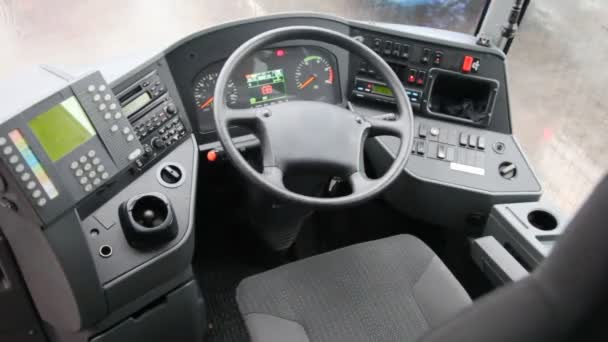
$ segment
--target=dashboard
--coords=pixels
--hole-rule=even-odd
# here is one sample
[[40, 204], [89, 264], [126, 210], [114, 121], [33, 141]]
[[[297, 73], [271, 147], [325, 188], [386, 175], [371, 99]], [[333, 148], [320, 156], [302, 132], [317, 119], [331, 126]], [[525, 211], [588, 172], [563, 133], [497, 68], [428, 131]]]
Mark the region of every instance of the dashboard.
[[[541, 186], [512, 133], [504, 53], [495, 48], [477, 45], [476, 37], [403, 26], [374, 25], [315, 14], [292, 14], [257, 18], [218, 26], [189, 36], [157, 55], [140, 60], [109, 65], [96, 72], [42, 69], [18, 82], [2, 85], [3, 110], [0, 116], [0, 209], [12, 210], [11, 222], [33, 222], [34, 228], [24, 230], [17, 223], [9, 239], [19, 260], [52, 260], [43, 271], [35, 262], [21, 268], [25, 279], [33, 279], [32, 297], [44, 321], [58, 333], [82, 332], [87, 341], [119, 341], [124, 339], [95, 339], [95, 335], [119, 331], [130, 321], [122, 313], [143, 310], [156, 298], [192, 280], [189, 270], [194, 248], [194, 219], [199, 157], [212, 151], [221, 156], [222, 147], [217, 140], [213, 111], [215, 84], [224, 62], [239, 46], [256, 35], [275, 28], [302, 25], [321, 27], [348, 35], [370, 47], [391, 66], [403, 84], [414, 110], [413, 149], [399, 180], [384, 195], [389, 204], [412, 217], [450, 227], [477, 228], [494, 204], [533, 201], [541, 197]], [[329, 43], [307, 40], [291, 40], [256, 52], [230, 76], [226, 101], [233, 108], [261, 107], [284, 101], [320, 101], [349, 108], [363, 116], [383, 115], [394, 110], [393, 89], [388, 88], [382, 77], [361, 58]], [[163, 235], [148, 237], [155, 245], [143, 248], [134, 231], [127, 235], [125, 229], [133, 221], [151, 224], [138, 203], [146, 203], [177, 219], [164, 227]], [[401, 141], [381, 136], [366, 140], [366, 168], [379, 175], [390, 166]], [[255, 136], [232, 127], [231, 133], [243, 154], [257, 147]], [[170, 299], [157, 305], [176, 305], [181, 313], [191, 312]], [[199, 299], [187, 297], [183, 302], [198, 306]], [[63, 300], [48, 301], [48, 292], [59, 296]], [[131, 321], [144, 322], [148, 318], [143, 314]]]

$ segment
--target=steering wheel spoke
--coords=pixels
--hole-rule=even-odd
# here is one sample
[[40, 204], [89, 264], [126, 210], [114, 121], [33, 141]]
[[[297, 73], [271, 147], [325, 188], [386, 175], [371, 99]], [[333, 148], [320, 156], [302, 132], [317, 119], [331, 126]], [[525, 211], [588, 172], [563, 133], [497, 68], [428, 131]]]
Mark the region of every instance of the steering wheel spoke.
[[369, 137], [373, 137], [377, 136], [386, 135], [401, 138], [404, 136], [404, 129], [408, 127], [404, 123], [400, 118], [395, 115], [391, 113], [391, 114], [382, 115], [381, 117], [370, 117], [366, 118], [370, 126], [368, 134]]
[[283, 172], [279, 167], [275, 166], [265, 166], [263, 170], [262, 175], [270, 182], [274, 185], [279, 187], [283, 189], [285, 189], [284, 180], [283, 182], [284, 177], [284, 173]]
[[349, 176], [349, 182], [352, 188], [352, 193], [363, 193], [368, 190], [372, 188], [374, 184], [374, 180], [370, 179], [360, 171], [357, 171]]
[[266, 115], [267, 110], [264, 110], [264, 108], [257, 108], [237, 109], [233, 109], [231, 108], [226, 111], [225, 119], [228, 124], [240, 125], [245, 126], [255, 126], [261, 116]]

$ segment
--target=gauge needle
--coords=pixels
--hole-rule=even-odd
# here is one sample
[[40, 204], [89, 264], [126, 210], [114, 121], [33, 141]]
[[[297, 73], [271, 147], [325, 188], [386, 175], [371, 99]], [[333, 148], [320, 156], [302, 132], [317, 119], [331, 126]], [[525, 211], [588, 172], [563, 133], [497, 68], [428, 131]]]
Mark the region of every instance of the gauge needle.
[[314, 76], [311, 76], [303, 83], [298, 87], [301, 89], [303, 89], [309, 85], [315, 80], [316, 80], [316, 76], [312, 75]]
[[211, 97], [200, 106], [201, 109], [205, 109], [207, 107], [212, 103], [213, 103], [214, 97]]

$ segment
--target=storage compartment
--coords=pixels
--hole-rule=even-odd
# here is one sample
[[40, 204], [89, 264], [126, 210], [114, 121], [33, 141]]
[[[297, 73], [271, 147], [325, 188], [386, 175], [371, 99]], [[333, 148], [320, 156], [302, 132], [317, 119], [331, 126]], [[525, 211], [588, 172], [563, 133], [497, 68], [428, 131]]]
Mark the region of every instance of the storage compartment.
[[461, 121], [483, 125], [489, 124], [499, 86], [498, 81], [444, 70], [434, 69], [430, 73], [431, 83], [427, 105], [427, 112], [432, 115], [447, 117]]
[[204, 304], [196, 282], [191, 280], [189, 283], [154, 301], [121, 323], [93, 338], [91, 342], [112, 342], [135, 341], [158, 342], [172, 341], [191, 342], [200, 342], [203, 338], [205, 323]]
[[533, 202], [529, 203], [503, 204], [494, 206], [491, 212], [484, 232], [484, 236], [492, 236], [516, 259], [529, 271], [533, 269], [549, 254], [555, 243], [563, 232], [567, 224], [566, 219], [560, 215], [560, 211], [548, 202]]
[[471, 250], [472, 258], [481, 270], [493, 284], [499, 286], [507, 283], [516, 281], [528, 275], [527, 271], [493, 236], [488, 236], [473, 240]]

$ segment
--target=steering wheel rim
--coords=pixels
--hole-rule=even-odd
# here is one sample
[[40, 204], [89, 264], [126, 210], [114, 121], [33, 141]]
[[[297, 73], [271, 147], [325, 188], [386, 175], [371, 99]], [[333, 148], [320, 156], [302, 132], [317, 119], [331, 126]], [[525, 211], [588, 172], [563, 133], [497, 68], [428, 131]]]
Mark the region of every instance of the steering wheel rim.
[[[219, 140], [233, 165], [249, 180], [282, 200], [312, 207], [337, 207], [353, 205], [366, 201], [378, 195], [395, 181], [404, 168], [412, 147], [414, 123], [411, 105], [401, 82], [387, 63], [368, 47], [346, 35], [327, 29], [305, 26], [291, 26], [267, 31], [252, 38], [235, 50], [225, 63], [218, 77], [214, 94], [214, 116]], [[293, 39], [312, 40], [333, 44], [354, 53], [363, 58], [383, 76], [390, 87], [394, 90], [397, 107], [395, 121], [391, 122], [357, 115], [342, 108], [342, 113], [331, 114], [337, 119], [339, 115], [352, 116], [353, 121], [345, 121], [340, 118], [342, 127], [361, 135], [359, 142], [340, 133], [343, 129], [334, 132], [342, 137], [342, 142], [355, 142], [359, 149], [358, 167], [349, 177], [354, 192], [343, 197], [328, 198], [314, 197], [300, 194], [287, 189], [283, 184], [283, 168], [276, 163], [279, 158], [270, 152], [273, 138], [267, 131], [272, 126], [277, 134], [276, 124], [267, 124], [273, 120], [278, 121], [281, 129], [289, 125], [289, 121], [279, 119], [281, 114], [274, 115], [275, 119], [269, 120], [276, 109], [293, 112], [315, 105], [317, 110], [338, 111], [339, 106], [300, 101], [271, 105], [267, 107], [239, 110], [234, 110], [228, 107], [226, 101], [226, 85], [233, 71], [248, 57], [257, 51], [275, 43]], [[393, 163], [386, 173], [380, 178], [373, 180], [367, 178], [362, 170], [364, 141], [374, 132], [378, 135], [392, 135], [400, 137], [400, 146]], [[229, 133], [230, 123], [235, 121], [249, 124], [261, 141], [264, 160], [264, 172], [260, 173], [252, 167], [235, 146]], [[315, 116], [309, 110], [305, 115]], [[334, 154], [335, 159], [341, 159], [339, 155]], [[329, 156], [325, 156], [325, 161], [329, 162]], [[301, 120], [298, 122], [307, 122], [310, 120]], [[336, 107], [331, 110], [326, 106]], [[349, 152], [352, 157], [352, 147]]]

